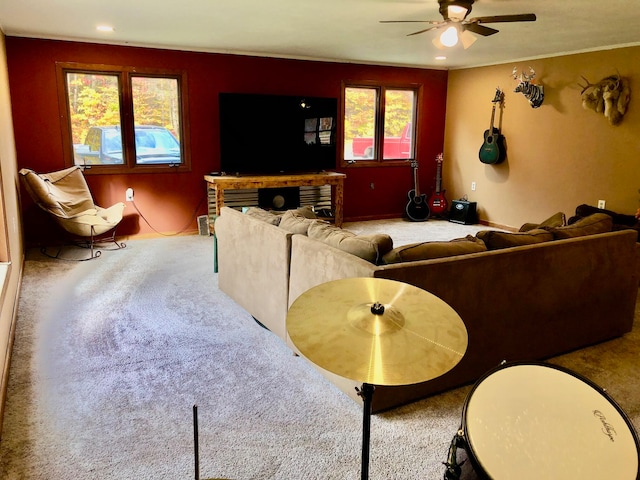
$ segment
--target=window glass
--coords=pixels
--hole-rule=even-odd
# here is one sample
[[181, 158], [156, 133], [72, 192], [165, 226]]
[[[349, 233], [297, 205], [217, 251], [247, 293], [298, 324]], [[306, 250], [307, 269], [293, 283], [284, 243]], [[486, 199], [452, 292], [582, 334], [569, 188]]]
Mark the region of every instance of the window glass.
[[[118, 75], [68, 72], [66, 76], [67, 93], [74, 158], [74, 164], [81, 165], [120, 164], [124, 163], [122, 152], [122, 135], [120, 122], [119, 81]], [[103, 143], [105, 148], [100, 148]]]
[[345, 110], [344, 119], [344, 160], [370, 159], [374, 158], [376, 143], [376, 116], [378, 100], [378, 89], [374, 88], [346, 87], [344, 91], [344, 106]]
[[85, 174], [141, 173], [191, 170], [190, 147], [188, 125], [188, 101], [186, 72], [161, 69], [148, 69], [126, 66], [100, 65], [56, 62], [58, 85], [59, 104], [67, 107], [60, 110], [65, 165], [82, 165], [86, 167]]
[[179, 96], [178, 79], [168, 78], [132, 76], [132, 96], [134, 113], [136, 164], [180, 164], [182, 160], [179, 139], [181, 130], [180, 121]]
[[344, 119], [344, 135], [343, 166], [352, 165], [372, 165], [384, 161], [390, 163], [403, 164], [415, 158], [415, 135], [418, 98], [421, 86], [391, 86], [372, 84], [363, 85], [345, 85], [343, 89]]
[[384, 133], [383, 152], [383, 159], [408, 159], [413, 157], [413, 119], [415, 108], [415, 92], [412, 90], [396, 90], [386, 89], [385, 96]]

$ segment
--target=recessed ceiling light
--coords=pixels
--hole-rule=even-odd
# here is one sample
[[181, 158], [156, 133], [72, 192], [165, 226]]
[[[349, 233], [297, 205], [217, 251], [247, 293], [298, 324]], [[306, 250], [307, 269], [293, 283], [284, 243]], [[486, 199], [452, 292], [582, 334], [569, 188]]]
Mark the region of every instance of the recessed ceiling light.
[[111, 26], [105, 25], [99, 25], [95, 28], [99, 31], [104, 32], [113, 32], [114, 30], [115, 29]]
[[435, 60], [446, 60], [447, 58], [446, 56], [440, 55], [435, 57]]

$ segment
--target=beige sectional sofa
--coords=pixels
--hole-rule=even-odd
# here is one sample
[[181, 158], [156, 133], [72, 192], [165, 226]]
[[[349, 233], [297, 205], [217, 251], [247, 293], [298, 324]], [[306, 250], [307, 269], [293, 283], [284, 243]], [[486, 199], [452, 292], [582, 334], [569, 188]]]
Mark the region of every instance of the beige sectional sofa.
[[[341, 235], [336, 227], [317, 227], [318, 221], [298, 215], [282, 215], [281, 221], [266, 213], [246, 214], [225, 206], [215, 224], [218, 249], [219, 287], [255, 318], [295, 350], [286, 333], [287, 308], [307, 289], [327, 281], [350, 277], [379, 277], [410, 283], [435, 294], [454, 308], [465, 322], [470, 344], [463, 359], [453, 370], [434, 380], [414, 385], [376, 388], [372, 409], [377, 412], [472, 382], [502, 361], [527, 361], [540, 360], [622, 335], [631, 330], [638, 291], [638, 252], [636, 231], [611, 232], [610, 216], [601, 215], [571, 226], [546, 225], [543, 229], [528, 226], [526, 232], [511, 233], [488, 231], [451, 243], [450, 251], [441, 241], [393, 248], [386, 236], [361, 237], [345, 233], [343, 240], [335, 239]], [[356, 383], [320, 369], [324, 376], [357, 401]], [[313, 223], [321, 233], [312, 238], [305, 234]]]

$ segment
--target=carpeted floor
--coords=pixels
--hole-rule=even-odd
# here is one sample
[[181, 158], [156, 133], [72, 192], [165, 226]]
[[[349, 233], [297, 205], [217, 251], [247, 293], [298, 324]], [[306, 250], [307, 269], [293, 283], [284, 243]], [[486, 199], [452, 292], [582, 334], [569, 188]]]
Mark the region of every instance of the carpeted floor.
[[[126, 250], [103, 253], [102, 258], [84, 263], [59, 262], [29, 251], [26, 262], [0, 451], [0, 471], [2, 479], [194, 479], [192, 405], [198, 404], [200, 433], [200, 470], [202, 478], [221, 477], [239, 480], [260, 479], [341, 479], [360, 477], [362, 408], [328, 383], [303, 358], [295, 357], [279, 339], [256, 324], [251, 317], [217, 289], [217, 276], [213, 272], [213, 238], [190, 236], [129, 241]], [[375, 416], [372, 421], [370, 479], [442, 479], [449, 444], [459, 425], [468, 386]], [[640, 387], [637, 383], [640, 347], [637, 311], [635, 331], [622, 338], [554, 359], [606, 387], [635, 423], [640, 426]], [[351, 223], [344, 226], [361, 234], [372, 229], [391, 232], [396, 245], [418, 240], [457, 238], [484, 228], [431, 221], [419, 224], [397, 221]]]

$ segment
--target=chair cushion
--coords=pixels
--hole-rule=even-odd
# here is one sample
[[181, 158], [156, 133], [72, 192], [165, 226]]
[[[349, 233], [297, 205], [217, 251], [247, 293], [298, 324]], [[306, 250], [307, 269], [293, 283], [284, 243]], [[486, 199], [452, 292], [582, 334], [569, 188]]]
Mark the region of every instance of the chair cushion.
[[116, 227], [122, 219], [125, 204], [121, 202], [115, 204], [108, 208], [102, 208], [94, 204], [91, 194], [81, 169], [77, 166], [45, 174], [39, 174], [26, 168], [20, 171], [25, 187], [38, 206], [53, 216], [56, 222], [66, 231], [74, 235], [83, 237], [98, 236]]
[[28, 169], [21, 170], [27, 190], [37, 204], [47, 212], [62, 218], [70, 218], [82, 214], [88, 210], [96, 209], [86, 181], [79, 166], [47, 174], [40, 174]]

